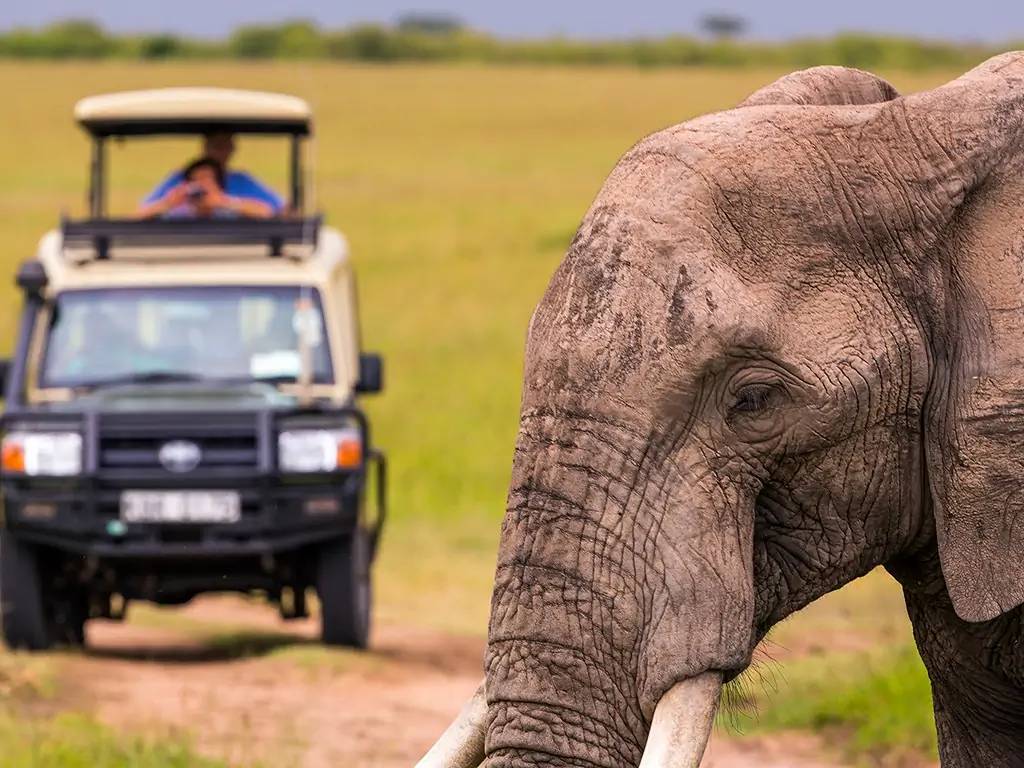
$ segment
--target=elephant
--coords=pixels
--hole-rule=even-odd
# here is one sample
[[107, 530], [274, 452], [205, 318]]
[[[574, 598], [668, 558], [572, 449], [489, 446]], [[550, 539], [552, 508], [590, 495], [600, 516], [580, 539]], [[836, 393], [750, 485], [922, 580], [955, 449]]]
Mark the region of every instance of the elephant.
[[901, 585], [919, 651], [929, 675], [943, 766], [1024, 766], [1024, 162], [1024, 51], [998, 55], [941, 88], [904, 96], [874, 74], [838, 67], [818, 67], [785, 76], [732, 109], [693, 119], [642, 139], [618, 161], [591, 206], [528, 324], [518, 437], [499, 547], [482, 687], [420, 765], [425, 768], [697, 767], [702, 759], [723, 687], [750, 666], [754, 649], [773, 624], [881, 564]]

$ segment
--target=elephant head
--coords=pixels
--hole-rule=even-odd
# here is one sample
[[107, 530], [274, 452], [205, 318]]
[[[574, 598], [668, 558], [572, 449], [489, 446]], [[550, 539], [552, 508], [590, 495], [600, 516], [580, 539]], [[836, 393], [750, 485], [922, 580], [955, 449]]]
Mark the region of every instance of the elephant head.
[[588, 213], [529, 324], [519, 433], [492, 601], [485, 686], [422, 765], [429, 766], [696, 766], [702, 757], [722, 684], [742, 672], [768, 629], [785, 616], [877, 566], [935, 553], [949, 602], [962, 623], [988, 622], [1024, 603], [1024, 495], [1024, 303], [1024, 54], [1006, 54], [937, 89], [903, 98], [880, 79], [854, 70], [819, 68], [791, 75], [758, 92], [736, 109], [691, 120], [642, 140], [619, 161]]

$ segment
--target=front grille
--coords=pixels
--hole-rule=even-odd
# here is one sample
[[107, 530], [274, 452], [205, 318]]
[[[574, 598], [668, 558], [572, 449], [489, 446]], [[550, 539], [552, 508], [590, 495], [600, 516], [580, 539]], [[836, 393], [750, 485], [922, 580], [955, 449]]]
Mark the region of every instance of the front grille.
[[100, 470], [165, 471], [159, 457], [161, 448], [170, 442], [185, 441], [196, 444], [200, 452], [199, 464], [192, 471], [238, 469], [255, 469], [259, 461], [259, 436], [256, 420], [251, 414], [241, 417], [210, 414], [172, 417], [168, 416], [115, 414], [100, 416], [97, 463]]

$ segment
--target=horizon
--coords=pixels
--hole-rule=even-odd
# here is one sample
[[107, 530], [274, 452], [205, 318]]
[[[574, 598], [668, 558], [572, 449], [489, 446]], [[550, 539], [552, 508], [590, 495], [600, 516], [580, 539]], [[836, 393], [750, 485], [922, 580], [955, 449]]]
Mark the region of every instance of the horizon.
[[684, 8], [661, 0], [639, 0], [630, 6], [597, 9], [583, 0], [565, 0], [556, 6], [542, 0], [522, 0], [516, 7], [465, 0], [443, 0], [429, 5], [388, 0], [350, 0], [341, 8], [315, 0], [293, 0], [287, 13], [279, 12], [280, 5], [266, 0], [212, 4], [198, 0], [178, 0], [171, 22], [163, 9], [124, 0], [40, 0], [6, 9], [0, 30], [43, 27], [67, 19], [90, 19], [114, 34], [143, 34], [166, 33], [198, 38], [222, 39], [241, 26], [307, 19], [322, 28], [341, 28], [360, 23], [392, 24], [404, 14], [448, 15], [473, 29], [505, 39], [559, 37], [586, 40], [623, 39], [677, 35], [700, 36], [700, 20], [708, 12], [741, 17], [747, 26], [740, 39], [755, 41], [775, 41], [832, 36], [843, 33], [860, 33], [962, 42], [1005, 43], [1024, 39], [1024, 4], [1008, 7], [992, 0], [977, 0], [968, 17], [952, 8], [917, 2], [895, 6], [887, 0], [864, 0], [855, 6], [825, 7], [810, 0], [784, 0], [767, 7], [752, 0], [731, 0], [718, 6]]

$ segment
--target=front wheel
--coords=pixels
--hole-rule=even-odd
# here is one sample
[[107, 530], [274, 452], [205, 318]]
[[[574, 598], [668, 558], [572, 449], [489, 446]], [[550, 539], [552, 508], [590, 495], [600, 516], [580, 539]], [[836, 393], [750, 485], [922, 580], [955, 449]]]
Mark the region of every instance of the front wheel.
[[51, 636], [56, 643], [66, 645], [73, 648], [85, 646], [85, 624], [89, 614], [89, 603], [87, 595], [80, 593], [74, 592], [62, 597], [56, 597], [51, 601], [50, 612]]
[[368, 643], [372, 598], [372, 588], [370, 575], [371, 551], [370, 536], [365, 532], [358, 529], [347, 537], [321, 546], [318, 556], [316, 587], [321, 610], [322, 638], [323, 644], [364, 649]]
[[8, 530], [0, 530], [0, 605], [2, 609], [2, 626], [4, 637], [9, 647], [17, 649], [44, 650], [54, 644], [44, 602], [38, 563], [34, 547], [18, 541]]

